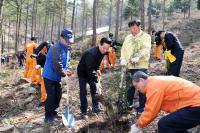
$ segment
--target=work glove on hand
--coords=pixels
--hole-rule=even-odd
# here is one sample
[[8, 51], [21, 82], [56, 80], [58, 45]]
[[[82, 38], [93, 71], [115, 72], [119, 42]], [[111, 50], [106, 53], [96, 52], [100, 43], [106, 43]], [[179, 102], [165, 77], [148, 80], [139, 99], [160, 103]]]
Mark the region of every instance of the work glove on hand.
[[139, 61], [139, 57], [135, 57], [131, 59], [131, 63], [133, 64], [137, 64]]
[[135, 125], [137, 124], [133, 124], [132, 126], [131, 124], [131, 132], [129, 133], [138, 133], [140, 129]]
[[124, 59], [122, 59], [120, 63], [121, 66], [126, 66], [127, 65], [127, 61]]

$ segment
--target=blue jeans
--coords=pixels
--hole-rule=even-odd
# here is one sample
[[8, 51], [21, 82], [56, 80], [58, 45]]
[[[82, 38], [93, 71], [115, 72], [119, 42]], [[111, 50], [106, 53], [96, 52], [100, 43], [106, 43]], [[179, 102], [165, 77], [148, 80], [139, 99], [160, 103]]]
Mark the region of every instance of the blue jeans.
[[175, 112], [168, 115], [160, 119], [158, 123], [158, 132], [161, 133], [188, 133], [188, 131], [187, 130], [194, 127], [198, 125], [200, 125], [200, 107], [186, 107], [181, 109], [180, 109]]
[[[147, 73], [147, 69], [129, 69], [128, 71], [127, 69], [126, 76], [126, 87], [128, 87], [127, 95], [127, 99], [128, 103], [129, 106], [133, 104], [133, 101], [135, 93], [135, 89], [132, 84], [132, 81], [131, 76], [133, 76], [135, 72], [139, 71], [143, 71], [143, 72]], [[146, 97], [144, 94], [140, 93], [139, 94], [139, 108], [143, 108], [145, 107]]]

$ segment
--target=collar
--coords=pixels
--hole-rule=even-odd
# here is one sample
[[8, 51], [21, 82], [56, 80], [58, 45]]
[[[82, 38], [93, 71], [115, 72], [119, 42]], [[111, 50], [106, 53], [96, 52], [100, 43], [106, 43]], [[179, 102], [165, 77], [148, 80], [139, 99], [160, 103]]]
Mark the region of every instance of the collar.
[[140, 32], [136, 35], [133, 37], [137, 37], [141, 36], [143, 31], [141, 29]]

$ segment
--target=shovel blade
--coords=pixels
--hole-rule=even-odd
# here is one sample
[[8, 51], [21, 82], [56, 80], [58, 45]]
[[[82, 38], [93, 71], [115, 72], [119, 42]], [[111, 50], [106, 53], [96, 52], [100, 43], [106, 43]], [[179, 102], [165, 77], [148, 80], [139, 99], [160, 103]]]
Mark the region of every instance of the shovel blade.
[[62, 114], [62, 119], [63, 123], [65, 126], [65, 127], [69, 128], [74, 126], [75, 124], [75, 119], [74, 115], [69, 112], [69, 109], [65, 109], [67, 110]]

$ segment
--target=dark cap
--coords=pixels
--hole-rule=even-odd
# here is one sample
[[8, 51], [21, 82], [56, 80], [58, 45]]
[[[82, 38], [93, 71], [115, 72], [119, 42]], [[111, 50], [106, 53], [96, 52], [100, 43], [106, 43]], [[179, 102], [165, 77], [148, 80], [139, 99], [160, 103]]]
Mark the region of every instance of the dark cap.
[[128, 23], [128, 27], [134, 26], [135, 25], [140, 26], [141, 25], [141, 21], [139, 20], [133, 20]]
[[110, 45], [112, 44], [112, 40], [110, 38], [104, 37], [102, 38], [101, 38], [100, 43], [102, 46], [105, 42], [106, 43]]
[[31, 37], [31, 41], [36, 41], [37, 39], [37, 37]]
[[146, 79], [148, 78], [148, 75], [145, 73], [141, 71], [138, 71], [135, 73], [134, 74], [131, 78], [132, 78], [132, 81], [137, 81], [141, 78]]
[[70, 29], [64, 28], [61, 33], [61, 36], [64, 37], [65, 41], [70, 43], [74, 43], [74, 39], [72, 31]]

